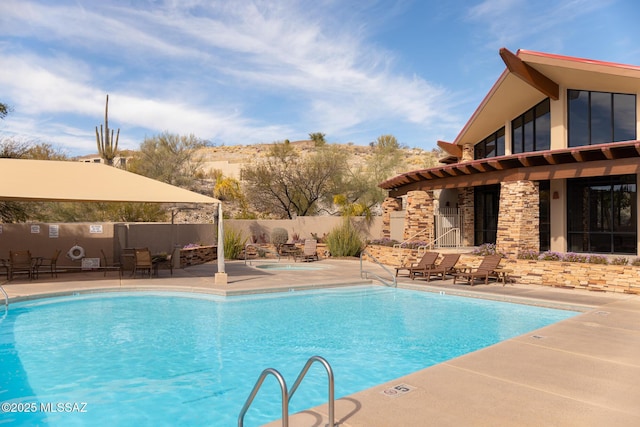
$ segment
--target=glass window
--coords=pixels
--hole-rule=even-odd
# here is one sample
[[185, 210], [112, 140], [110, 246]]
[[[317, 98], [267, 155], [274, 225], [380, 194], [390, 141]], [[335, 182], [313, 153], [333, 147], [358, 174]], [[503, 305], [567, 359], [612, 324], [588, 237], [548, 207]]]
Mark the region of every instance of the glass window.
[[546, 251], [550, 249], [550, 242], [551, 238], [550, 225], [551, 220], [550, 209], [550, 203], [551, 199], [550, 190], [550, 181], [547, 180], [539, 182], [539, 237], [540, 251]]
[[481, 245], [487, 243], [491, 243], [495, 244], [497, 239], [497, 232], [499, 205], [500, 189], [500, 185], [491, 185], [489, 186], [479, 186], [474, 188], [474, 245]]
[[621, 141], [636, 140], [636, 99], [635, 95], [619, 94], [613, 94], [613, 141]]
[[474, 158], [479, 159], [500, 156], [505, 154], [505, 130], [504, 127], [499, 130], [478, 143], [474, 147]]
[[568, 90], [569, 136], [569, 146], [573, 147], [631, 140], [636, 140], [636, 96], [631, 94], [623, 94], [603, 92], [596, 92], [573, 90]]
[[550, 102], [548, 98], [543, 101], [512, 121], [512, 141], [513, 153], [520, 153], [546, 150], [550, 149]]
[[567, 180], [568, 243], [570, 252], [587, 252], [633, 254], [637, 253], [636, 175], [621, 175], [623, 176], [599, 177]]

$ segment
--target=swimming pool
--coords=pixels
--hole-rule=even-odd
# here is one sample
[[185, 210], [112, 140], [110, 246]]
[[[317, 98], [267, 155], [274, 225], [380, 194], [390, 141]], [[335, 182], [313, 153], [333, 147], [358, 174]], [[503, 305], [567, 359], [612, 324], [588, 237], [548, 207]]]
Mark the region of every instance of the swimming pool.
[[[573, 312], [373, 286], [226, 298], [184, 293], [135, 293], [84, 295], [11, 304], [7, 317], [0, 324], [0, 365], [3, 371], [0, 383], [0, 401], [29, 409], [32, 403], [37, 411], [30, 413], [0, 412], [0, 423], [64, 425], [199, 425], [234, 426], [241, 408], [261, 371], [269, 366], [280, 371], [290, 387], [307, 359], [315, 354], [325, 357], [333, 367], [338, 398], [572, 316]], [[273, 377], [266, 381], [245, 419], [245, 425], [259, 425], [280, 417], [280, 393]], [[291, 413], [326, 402], [326, 374], [320, 365], [313, 366], [290, 404]], [[68, 412], [51, 410], [57, 403], [70, 404]]]

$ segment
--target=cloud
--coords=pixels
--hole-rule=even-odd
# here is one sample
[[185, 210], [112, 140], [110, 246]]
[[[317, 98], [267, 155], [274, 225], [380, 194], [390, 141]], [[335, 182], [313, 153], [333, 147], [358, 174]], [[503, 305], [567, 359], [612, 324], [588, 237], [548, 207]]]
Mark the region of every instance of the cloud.
[[478, 36], [493, 48], [497, 46], [516, 46], [524, 40], [533, 39], [541, 39], [547, 42], [558, 37], [558, 32], [550, 30], [579, 19], [583, 16], [608, 6], [615, 0], [604, 0], [596, 2], [589, 0], [544, 0], [532, 2], [527, 0], [485, 0], [467, 11], [466, 20], [479, 24], [478, 30], [489, 36], [488, 40]]
[[[364, 18], [367, 11], [354, 6], [330, 1], [187, 1], [143, 2], [139, 1], [61, 2], [54, 6], [36, 1], [9, 1], [0, 4], [0, 35], [7, 40], [0, 51], [3, 55], [0, 80], [18, 114], [31, 117], [22, 124], [57, 121], [88, 135], [103, 116], [105, 93], [110, 95], [110, 121], [126, 130], [150, 135], [167, 130], [176, 133], [193, 133], [201, 137], [227, 143], [269, 142], [317, 131], [338, 134], [374, 124], [388, 123], [388, 134], [402, 123], [426, 129], [453, 120], [446, 110], [447, 91], [413, 74], [402, 74], [394, 54], [371, 43]], [[346, 26], [336, 20], [341, 11], [352, 18]], [[48, 131], [31, 129], [32, 134], [45, 137]]]

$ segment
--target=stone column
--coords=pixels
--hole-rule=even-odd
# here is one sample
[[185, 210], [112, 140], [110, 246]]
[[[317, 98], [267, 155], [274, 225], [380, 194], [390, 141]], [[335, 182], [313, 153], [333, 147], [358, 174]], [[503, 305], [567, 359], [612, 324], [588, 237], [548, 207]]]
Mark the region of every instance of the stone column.
[[434, 238], [434, 202], [433, 191], [411, 191], [407, 193], [407, 204], [404, 231], [403, 236], [404, 240], [416, 240], [432, 242]]
[[522, 251], [539, 251], [539, 187], [537, 182], [530, 181], [501, 182], [496, 249], [511, 258], [516, 258]]
[[462, 155], [461, 162], [471, 161], [474, 160], [474, 144], [468, 143], [464, 143], [462, 149]]
[[386, 197], [382, 204], [383, 215], [382, 222], [382, 238], [391, 238], [391, 212], [398, 211], [402, 210], [402, 202], [400, 198]]
[[474, 187], [458, 188], [458, 205], [462, 218], [462, 228], [461, 245], [469, 247], [474, 245], [475, 241], [474, 236], [475, 219], [474, 202]]

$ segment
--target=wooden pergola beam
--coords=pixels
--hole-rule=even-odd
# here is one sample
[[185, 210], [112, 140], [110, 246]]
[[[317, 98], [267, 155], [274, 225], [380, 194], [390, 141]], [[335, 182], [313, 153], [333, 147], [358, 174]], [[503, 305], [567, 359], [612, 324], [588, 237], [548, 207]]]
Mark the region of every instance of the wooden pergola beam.
[[527, 64], [506, 48], [500, 48], [499, 53], [509, 71], [513, 74], [521, 79], [553, 100], [559, 100], [559, 85], [555, 82], [537, 70]]

